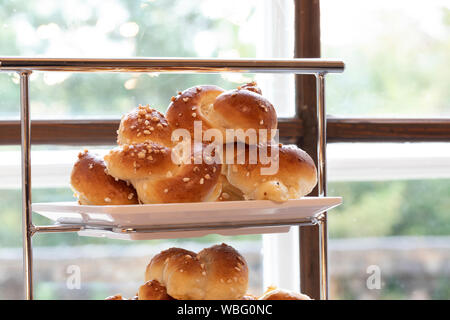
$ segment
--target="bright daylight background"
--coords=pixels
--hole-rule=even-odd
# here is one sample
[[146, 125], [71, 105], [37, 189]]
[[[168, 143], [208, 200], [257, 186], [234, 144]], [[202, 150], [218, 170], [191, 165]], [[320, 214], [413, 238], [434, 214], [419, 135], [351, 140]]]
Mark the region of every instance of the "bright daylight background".
[[[329, 194], [343, 196], [345, 204], [330, 212], [329, 229], [330, 294], [332, 299], [450, 299], [450, 145], [445, 143], [391, 144], [329, 144]], [[292, 57], [292, 1], [221, 1], [215, 0], [185, 1], [79, 0], [62, 2], [54, 0], [27, 1], [0, 0], [0, 56], [93, 57], [163, 56], [170, 57]], [[343, 59], [347, 67], [344, 74], [327, 76], [327, 108], [330, 116], [361, 117], [450, 117], [450, 74], [444, 71], [450, 69], [450, 6], [447, 1], [391, 1], [321, 0], [322, 56]], [[251, 268], [250, 292], [257, 294], [264, 291], [262, 236], [242, 236], [229, 238], [215, 235], [204, 238], [129, 242], [79, 237], [75, 234], [38, 235], [34, 238], [36, 295], [37, 299], [100, 299], [118, 292], [131, 297], [142, 282], [145, 265], [154, 253], [174, 245], [196, 250], [217, 242], [228, 242], [244, 254]], [[140, 103], [149, 103], [163, 112], [170, 98], [177, 91], [201, 83], [211, 83], [230, 88], [252, 79], [253, 75], [86, 74], [34, 73], [31, 79], [31, 106], [33, 118], [117, 117]], [[22, 287], [20, 181], [20, 148], [16, 146], [1, 146], [0, 154], [0, 299], [22, 298]], [[33, 202], [74, 200], [68, 182], [69, 171], [79, 148], [47, 146], [34, 146], [33, 151]], [[287, 117], [294, 114], [292, 76], [257, 76], [264, 92], [272, 100], [280, 116]], [[0, 119], [19, 118], [18, 77], [13, 74], [0, 74]], [[82, 290], [68, 290], [65, 284], [69, 265], [80, 265], [82, 274]], [[381, 269], [382, 287], [378, 291], [366, 288], [367, 267], [377, 265]], [[35, 215], [36, 224], [50, 223]], [[104, 149], [110, 146], [99, 146], [92, 149]]]

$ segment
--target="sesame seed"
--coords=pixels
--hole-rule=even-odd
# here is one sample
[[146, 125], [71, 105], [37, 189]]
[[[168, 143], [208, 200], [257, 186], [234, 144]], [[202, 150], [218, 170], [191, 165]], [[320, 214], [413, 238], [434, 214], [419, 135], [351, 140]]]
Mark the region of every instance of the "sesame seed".
[[152, 159], [153, 161], [153, 157], [150, 155], [146, 158], [151, 161]]
[[182, 269], [180, 269], [179, 272], [182, 273], [185, 271]]
[[192, 111], [193, 109], [193, 111], [197, 109], [196, 105], [195, 107], [194, 105], [191, 109]]
[[223, 192], [222, 195], [223, 198], [225, 199], [229, 199], [230, 197], [231, 196], [227, 193]]
[[93, 164], [89, 164], [89, 169], [92, 169], [93, 168]]
[[199, 182], [201, 185], [204, 184], [204, 178], [201, 178]]
[[158, 117], [154, 116], [153, 118], [152, 116], [152, 121], [157, 122], [159, 122], [160, 119]]
[[209, 174], [207, 174], [203, 177], [205, 177], [205, 179], [210, 179], [211, 178]]
[[184, 100], [182, 101], [186, 102], [190, 99], [187, 97], [186, 97], [182, 99]]
[[148, 120], [145, 120], [144, 124], [148, 126], [150, 123]]
[[183, 181], [186, 182], [190, 181], [190, 178], [185, 177], [184, 179], [183, 177]]
[[134, 196], [133, 192], [132, 194], [131, 192], [128, 196], [128, 199], [131, 200]]
[[168, 188], [164, 189], [164, 193], [168, 193], [168, 189], [166, 189]]
[[166, 173], [166, 177], [170, 178], [171, 176], [172, 178], [172, 173], [173, 172], [169, 171]]
[[111, 200], [109, 197], [105, 197], [107, 198], [104, 198], [104, 201], [108, 203], [112, 201]]
[[193, 114], [192, 112], [192, 117], [194, 117], [195, 118], [197, 114], [194, 112]]
[[137, 137], [140, 137], [142, 135], [139, 131], [139, 133], [137, 133]]
[[144, 134], [149, 135], [152, 133], [148, 130], [144, 130]]
[[157, 125], [158, 128], [162, 129], [163, 127], [159, 122]]
[[263, 125], [264, 123], [264, 121], [262, 119], [260, 122], [260, 125]]
[[234, 268], [238, 271], [241, 271], [241, 269], [237, 267]]

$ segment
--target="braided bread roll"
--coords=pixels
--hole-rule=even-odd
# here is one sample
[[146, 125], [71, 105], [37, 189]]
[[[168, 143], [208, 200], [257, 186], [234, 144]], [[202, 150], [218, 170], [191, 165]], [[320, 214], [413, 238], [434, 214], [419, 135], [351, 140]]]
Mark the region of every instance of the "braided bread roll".
[[203, 131], [213, 128], [220, 131], [225, 142], [227, 135], [227, 129], [241, 130], [246, 131], [250, 129], [258, 131], [260, 129], [266, 129], [268, 133], [266, 137], [262, 137], [261, 140], [258, 134], [255, 142], [249, 142], [245, 136], [235, 136], [233, 141], [238, 141], [250, 143], [266, 142], [271, 140], [272, 136], [272, 130], [277, 129], [277, 116], [273, 105], [265, 98], [261, 95], [261, 91], [257, 86], [255, 82], [251, 82], [234, 90], [225, 91], [221, 88], [216, 86], [205, 85], [193, 87], [181, 92], [175, 97], [173, 97], [166, 114], [168, 120], [174, 128], [182, 128], [186, 129], [190, 132], [192, 137], [194, 137], [194, 121], [201, 121]]
[[[171, 139], [171, 126], [163, 115], [147, 106], [140, 106], [122, 118], [118, 132], [118, 138], [119, 146], [112, 150], [105, 157], [108, 173], [116, 178], [128, 181], [135, 187], [140, 201], [144, 203], [175, 203], [215, 201], [221, 194], [221, 184], [219, 180], [221, 169], [221, 164], [208, 164], [202, 161], [199, 165], [192, 160], [190, 164], [178, 163], [176, 159], [183, 160], [178, 154], [174, 154], [174, 145]], [[191, 160], [202, 155], [196, 145], [192, 145], [190, 150], [182, 156]]]
[[275, 145], [267, 146], [267, 158], [268, 163], [260, 157], [259, 148], [266, 148], [265, 146], [260, 145], [256, 147], [257, 160], [255, 164], [250, 161], [250, 148], [247, 144], [243, 148], [245, 151], [245, 157], [242, 162], [238, 155], [240, 154], [235, 144], [234, 161], [235, 164], [226, 165], [223, 172], [230, 185], [238, 189], [242, 192], [243, 198], [247, 200], [262, 200], [285, 201], [289, 199], [298, 199], [310, 193], [317, 182], [317, 174], [315, 164], [309, 155], [299, 148], [293, 145], [280, 145]]
[[140, 286], [137, 297], [138, 297], [138, 300], [174, 300], [171, 296], [167, 294], [167, 289], [156, 280], [151, 280]]
[[102, 158], [85, 150], [84, 152], [78, 154], [78, 158], [73, 167], [71, 174], [71, 185], [74, 192], [77, 197], [80, 204], [85, 205], [118, 205], [137, 204], [138, 202], [136, 191], [133, 186], [126, 182], [118, 179], [106, 173], [106, 166]]
[[153, 257], [146, 269], [145, 277], [145, 281], [156, 280], [167, 288], [167, 294], [176, 299], [181, 300], [233, 300], [242, 298], [246, 294], [248, 283], [248, 269], [246, 261], [235, 249], [225, 244], [221, 244], [204, 249], [197, 254], [191, 251], [178, 248], [173, 248], [163, 251], [159, 254]]

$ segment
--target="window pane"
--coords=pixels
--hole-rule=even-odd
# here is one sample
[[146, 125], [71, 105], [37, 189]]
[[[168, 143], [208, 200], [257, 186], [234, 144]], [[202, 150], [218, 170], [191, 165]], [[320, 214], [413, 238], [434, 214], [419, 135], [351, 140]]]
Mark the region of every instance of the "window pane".
[[450, 73], [445, 71], [450, 69], [450, 3], [444, 0], [428, 1], [417, 0], [373, 1], [341, 0], [343, 1], [323, 0], [321, 4], [321, 25], [322, 57], [334, 57], [344, 60], [346, 64], [346, 71], [340, 76], [328, 77], [327, 84], [328, 113], [335, 115], [387, 117], [401, 117], [450, 116]]
[[[433, 144], [397, 145], [398, 152], [390, 152], [392, 146], [361, 144], [332, 144], [329, 152], [330, 172], [329, 195], [343, 196], [343, 204], [329, 213], [329, 238], [330, 293], [332, 299], [450, 299], [449, 268], [450, 236], [450, 180], [448, 167], [449, 163], [448, 144]], [[357, 164], [353, 155], [367, 152], [370, 154], [361, 158], [360, 168], [366, 164], [366, 174], [358, 168], [359, 176], [344, 173], [353, 169], [343, 166], [342, 157], [335, 156], [345, 154]], [[408, 149], [416, 151], [410, 154], [409, 159], [403, 158], [403, 163], [410, 170], [395, 170], [398, 157], [407, 157], [400, 152]], [[440, 157], [425, 159], [417, 156], [434, 150], [437, 155], [441, 149], [446, 161], [441, 161]], [[419, 171], [425, 164], [435, 169], [428, 171], [430, 178], [425, 178], [426, 170]], [[368, 163], [364, 162], [371, 154], [374, 159]], [[441, 177], [433, 173], [441, 171]], [[381, 177], [374, 178], [378, 171]], [[380, 280], [378, 288], [377, 283], [378, 274]], [[335, 174], [337, 170], [344, 171]]]
[[[221, 58], [292, 57], [293, 49], [293, 16], [290, 1], [283, 5], [268, 1], [237, 1], [202, 0], [189, 3], [180, 0], [164, 1], [129, 1], [125, 0], [101, 1], [76, 0], [68, 2], [49, 0], [37, 2], [19, 0], [6, 2], [0, 9], [0, 56], [86, 57], [120, 58], [133, 57], [217, 57]], [[241, 74], [187, 74], [181, 75], [152, 73], [148, 74], [102, 74], [38, 73], [31, 74], [31, 111], [34, 118], [110, 117], [117, 117], [138, 104], [149, 104], [161, 111], [165, 111], [173, 95], [178, 91], [200, 84], [214, 84], [230, 89], [255, 79], [255, 75]], [[262, 75], [257, 77], [264, 93], [274, 104], [280, 117], [294, 115], [293, 94], [293, 77], [286, 75]], [[0, 74], [0, 118], [18, 118], [18, 110], [19, 79], [17, 74]]]

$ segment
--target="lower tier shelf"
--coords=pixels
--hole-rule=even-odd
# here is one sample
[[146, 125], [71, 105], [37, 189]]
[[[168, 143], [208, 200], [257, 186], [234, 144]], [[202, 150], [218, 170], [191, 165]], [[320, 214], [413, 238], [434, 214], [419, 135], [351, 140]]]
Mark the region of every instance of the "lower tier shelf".
[[320, 217], [324, 212], [333, 208], [342, 203], [342, 197], [305, 197], [298, 200], [289, 200], [285, 202], [276, 202], [265, 200], [218, 202], [163, 204], [131, 205], [111, 206], [94, 206], [80, 205], [74, 202], [34, 203], [32, 207], [33, 211], [54, 221], [57, 225], [46, 227], [36, 227], [34, 232], [53, 232], [76, 231], [82, 236], [105, 237], [116, 239], [139, 240], [198, 237], [210, 234], [235, 235], [288, 232], [291, 225], [313, 225], [318, 223]]

